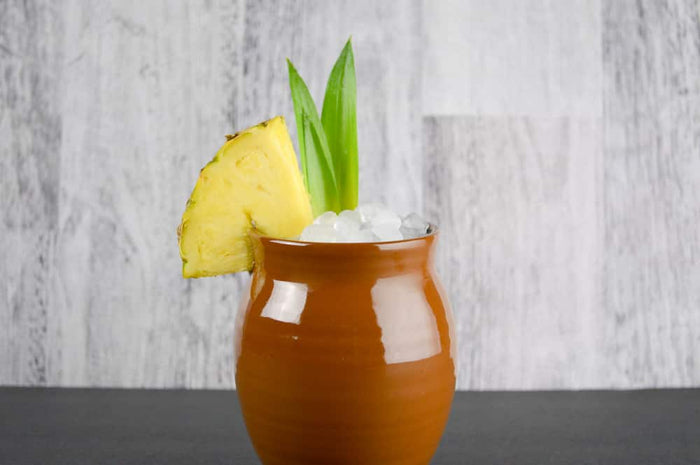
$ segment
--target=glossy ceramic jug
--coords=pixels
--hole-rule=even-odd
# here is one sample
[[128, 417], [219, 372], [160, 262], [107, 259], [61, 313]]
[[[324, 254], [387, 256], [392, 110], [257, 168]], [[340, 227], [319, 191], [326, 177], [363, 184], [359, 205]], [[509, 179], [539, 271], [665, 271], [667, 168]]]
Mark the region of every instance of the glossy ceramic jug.
[[425, 237], [394, 242], [329, 244], [278, 240], [251, 234], [256, 259], [248, 299], [243, 303], [236, 322], [236, 384], [245, 423], [256, 452], [265, 465], [428, 465], [436, 449], [449, 414], [455, 386], [455, 345], [451, 313], [432, 265], [436, 232]]

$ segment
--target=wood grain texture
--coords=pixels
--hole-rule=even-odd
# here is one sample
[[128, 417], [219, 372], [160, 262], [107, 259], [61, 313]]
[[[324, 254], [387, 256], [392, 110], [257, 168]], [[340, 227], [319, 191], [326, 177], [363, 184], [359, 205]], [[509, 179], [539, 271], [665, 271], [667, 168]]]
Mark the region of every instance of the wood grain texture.
[[232, 76], [241, 76], [240, 65], [224, 31], [239, 24], [242, 7], [234, 2], [118, 2], [107, 8], [79, 1], [64, 11], [66, 22], [65, 43], [71, 44], [64, 70], [64, 137], [62, 147], [60, 229], [56, 260], [60, 268], [55, 285], [55, 311], [61, 318], [59, 329], [63, 354], [56, 371], [54, 383], [105, 386], [231, 386], [233, 374], [231, 339], [241, 277], [187, 282], [181, 278], [175, 233], [185, 201], [201, 167], [210, 159], [231, 130], [228, 88], [237, 89]]
[[425, 184], [427, 212], [441, 227], [438, 261], [438, 269], [449, 292], [458, 327], [459, 367], [458, 387], [470, 389], [534, 389], [593, 387], [602, 381], [596, 377], [599, 360], [596, 326], [601, 310], [597, 304], [598, 235], [597, 182], [600, 160], [600, 120], [556, 118], [435, 117], [425, 119]]
[[[231, 387], [233, 383], [232, 336], [234, 314], [247, 276], [186, 281], [181, 278], [174, 231], [198, 172], [224, 140], [223, 135], [282, 112], [294, 132], [284, 57], [293, 57], [320, 103], [327, 74], [346, 39], [353, 33], [361, 79], [359, 123], [362, 144], [377, 153], [363, 158], [362, 172], [366, 197], [379, 197], [405, 211], [420, 203], [420, 101], [409, 97], [419, 92], [419, 76], [408, 73], [419, 66], [420, 35], [414, 33], [410, 40], [391, 38], [382, 25], [405, 36], [418, 28], [420, 2], [401, 1], [399, 14], [387, 5], [347, 1], [332, 5], [290, 2], [116, 2], [105, 6], [74, 0], [51, 10], [48, 3], [26, 11], [21, 3], [3, 3], [1, 52], [2, 56], [2, 120], [2, 232], [11, 259], [3, 262], [0, 272], [11, 277], [0, 287], [0, 384], [32, 384], [110, 386]], [[389, 164], [402, 168], [387, 175]]]
[[[60, 161], [57, 149], [61, 146], [61, 112], [59, 106], [59, 87], [55, 79], [62, 61], [61, 49], [56, 42], [60, 39], [62, 25], [51, 2], [12, 2], [0, 2], [0, 142], [0, 235], [3, 253], [0, 265], [0, 380], [33, 385], [44, 385], [50, 382], [47, 363], [56, 347], [52, 345], [49, 328], [53, 303], [50, 293], [50, 281], [55, 272], [51, 258], [55, 244], [58, 219], [58, 198]], [[33, 39], [41, 34], [48, 40], [38, 41]]]
[[172, 387], [229, 387], [233, 386], [232, 334], [235, 311], [248, 276], [186, 281], [181, 278], [174, 231], [199, 170], [223, 142], [223, 135], [281, 113], [296, 136], [284, 58], [292, 59], [320, 104], [327, 75], [346, 39], [352, 34], [358, 74], [358, 117], [362, 200], [379, 199], [400, 211], [418, 210], [442, 226], [439, 264], [453, 301], [460, 338], [460, 388], [480, 389], [700, 386], [700, 194], [700, 6], [697, 0], [431, 1], [198, 0], [94, 2], [75, 0], [63, 2], [0, 0], [0, 219], [0, 384]]
[[240, 76], [228, 37], [219, 32], [238, 22], [241, 9], [231, 3], [122, 2], [104, 7], [85, 2], [64, 3], [61, 10], [36, 5], [36, 12], [4, 3], [3, 30], [13, 32], [3, 37], [3, 95], [2, 142], [3, 236], [11, 259], [2, 261], [3, 289], [0, 383], [115, 386], [231, 386], [233, 378], [231, 338], [241, 279], [228, 277], [191, 283], [180, 279], [175, 234], [182, 208], [201, 166], [212, 156], [231, 128], [227, 111], [229, 75]]
[[425, 115], [487, 115], [576, 116], [599, 117], [602, 106], [601, 82], [602, 78], [601, 47], [601, 0], [544, 1], [540, 0], [424, 0], [425, 44], [423, 74], [423, 94]]
[[612, 386], [696, 386], [700, 384], [700, 196], [700, 36], [700, 6], [697, 1], [665, 1], [607, 1], [603, 11], [605, 24], [604, 45], [605, 91], [604, 173], [602, 191], [604, 222], [604, 285], [606, 378]]

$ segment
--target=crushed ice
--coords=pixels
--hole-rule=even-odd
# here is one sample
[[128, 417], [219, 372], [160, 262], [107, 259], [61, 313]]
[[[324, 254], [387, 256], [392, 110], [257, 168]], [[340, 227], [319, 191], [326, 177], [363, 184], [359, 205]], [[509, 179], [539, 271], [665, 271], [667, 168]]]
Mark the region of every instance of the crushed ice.
[[317, 217], [311, 225], [307, 226], [299, 237], [301, 241], [316, 242], [370, 242], [391, 241], [415, 238], [423, 236], [429, 232], [430, 225], [425, 219], [414, 213], [409, 214], [402, 218], [385, 206], [377, 203], [359, 205], [355, 210], [344, 210], [340, 214], [330, 211], [324, 213]]

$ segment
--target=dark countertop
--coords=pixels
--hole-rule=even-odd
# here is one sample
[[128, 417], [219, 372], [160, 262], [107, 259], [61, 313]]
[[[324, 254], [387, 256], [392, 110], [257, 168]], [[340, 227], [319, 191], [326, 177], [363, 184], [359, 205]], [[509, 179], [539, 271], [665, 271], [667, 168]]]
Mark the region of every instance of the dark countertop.
[[[700, 389], [690, 390], [548, 392], [465, 392], [456, 394], [450, 421], [433, 464], [578, 464], [634, 465], [655, 464], [700, 464]], [[250, 465], [259, 463], [246, 434], [235, 392], [214, 391], [8, 388], [0, 388], [0, 465], [51, 464], [223, 464]]]

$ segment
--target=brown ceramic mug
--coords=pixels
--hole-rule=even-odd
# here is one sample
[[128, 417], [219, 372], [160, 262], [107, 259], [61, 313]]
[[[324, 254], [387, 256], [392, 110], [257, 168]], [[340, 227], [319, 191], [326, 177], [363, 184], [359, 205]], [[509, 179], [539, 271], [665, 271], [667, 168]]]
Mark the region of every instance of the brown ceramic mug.
[[451, 312], [434, 270], [433, 257], [436, 231], [422, 238], [380, 243], [312, 243], [272, 239], [251, 233], [256, 258], [249, 298], [244, 302], [236, 324], [236, 383], [244, 420], [254, 447], [264, 465], [427, 465], [435, 452], [448, 417], [455, 387], [455, 345]]

